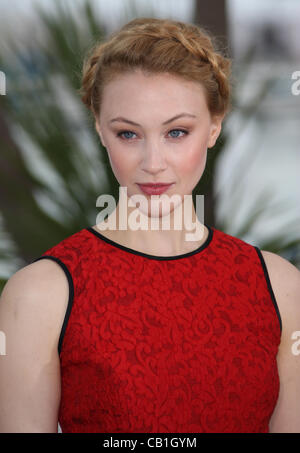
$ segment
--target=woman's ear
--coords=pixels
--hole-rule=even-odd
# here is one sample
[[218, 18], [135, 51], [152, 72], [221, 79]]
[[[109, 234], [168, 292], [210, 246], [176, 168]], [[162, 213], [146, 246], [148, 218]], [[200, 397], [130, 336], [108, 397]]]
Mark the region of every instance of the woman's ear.
[[208, 148], [212, 148], [215, 144], [217, 139], [221, 132], [223, 116], [216, 116], [212, 118], [211, 128], [210, 130], [210, 134], [208, 142]]

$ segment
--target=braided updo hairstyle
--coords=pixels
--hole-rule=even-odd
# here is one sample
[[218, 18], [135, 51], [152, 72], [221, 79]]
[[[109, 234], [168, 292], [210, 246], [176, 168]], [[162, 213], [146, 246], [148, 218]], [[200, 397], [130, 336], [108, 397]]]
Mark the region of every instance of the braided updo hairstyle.
[[82, 84], [79, 92], [82, 101], [94, 115], [98, 116], [100, 112], [102, 93], [106, 84], [116, 76], [133, 71], [139, 67], [146, 74], [168, 73], [203, 84], [207, 103], [211, 116], [218, 115], [225, 116], [231, 108], [231, 88], [230, 84], [231, 66], [231, 60], [216, 49], [215, 39], [205, 29], [193, 24], [166, 19], [150, 18], [141, 17], [130, 21], [118, 31], [111, 34], [108, 39], [103, 42], [97, 42], [92, 48], [84, 61], [82, 75]]

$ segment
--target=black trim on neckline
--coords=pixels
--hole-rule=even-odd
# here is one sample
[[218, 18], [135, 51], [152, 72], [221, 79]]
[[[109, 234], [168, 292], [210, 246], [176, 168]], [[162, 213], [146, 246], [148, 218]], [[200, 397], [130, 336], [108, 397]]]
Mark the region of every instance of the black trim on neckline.
[[142, 256], [150, 259], [159, 260], [175, 260], [191, 256], [196, 254], [205, 249], [209, 245], [212, 240], [213, 236], [213, 228], [208, 225], [204, 223], [208, 230], [208, 236], [203, 244], [193, 251], [178, 255], [174, 256], [158, 256], [145, 253], [135, 250], [120, 244], [106, 237], [92, 227], [84, 228], [88, 231], [93, 234], [97, 237], [111, 245], [120, 249], [136, 255]]

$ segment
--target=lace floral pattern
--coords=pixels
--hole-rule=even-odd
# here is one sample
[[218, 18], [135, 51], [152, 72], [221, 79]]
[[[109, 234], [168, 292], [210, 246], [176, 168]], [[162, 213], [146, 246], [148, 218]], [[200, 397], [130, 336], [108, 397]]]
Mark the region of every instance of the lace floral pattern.
[[269, 421], [277, 401], [279, 390], [279, 380], [276, 358], [281, 335], [281, 320], [274, 301], [256, 247], [211, 227], [212, 240], [197, 253], [177, 259], [150, 259], [138, 253], [132, 253], [105, 241], [87, 229], [79, 231], [45, 252], [41, 257], [55, 257], [68, 269], [74, 288], [74, 297], [69, 301], [71, 310], [66, 322], [60, 354], [62, 388], [59, 421], [62, 432], [138, 433], [267, 432]]

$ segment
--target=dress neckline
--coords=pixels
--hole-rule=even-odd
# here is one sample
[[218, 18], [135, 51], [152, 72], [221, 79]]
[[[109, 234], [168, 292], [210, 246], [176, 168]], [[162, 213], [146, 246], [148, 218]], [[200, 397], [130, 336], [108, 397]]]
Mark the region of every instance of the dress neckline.
[[106, 237], [98, 231], [92, 227], [88, 227], [84, 229], [91, 233], [98, 238], [113, 246], [129, 253], [133, 254], [147, 258], [157, 260], [175, 260], [185, 258], [197, 254], [207, 248], [211, 242], [213, 238], [213, 228], [205, 223], [204, 224], [208, 230], [208, 235], [204, 243], [194, 250], [186, 253], [173, 256], [161, 256], [149, 254], [133, 249], [118, 243], [115, 241]]

